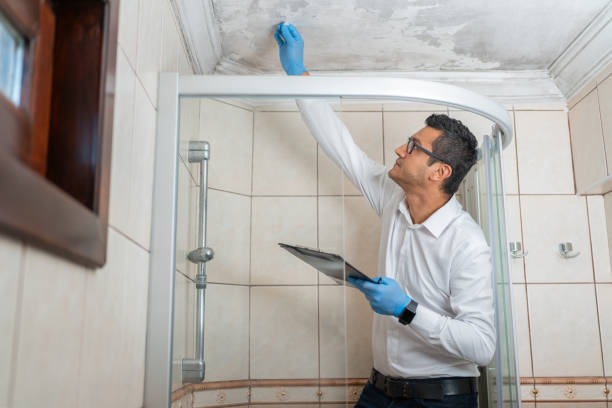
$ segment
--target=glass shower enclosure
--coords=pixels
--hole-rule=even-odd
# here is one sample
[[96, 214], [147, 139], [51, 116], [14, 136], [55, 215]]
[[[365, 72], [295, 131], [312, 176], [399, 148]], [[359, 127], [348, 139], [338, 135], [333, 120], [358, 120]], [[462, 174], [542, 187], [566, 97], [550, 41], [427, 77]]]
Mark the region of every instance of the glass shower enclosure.
[[508, 113], [498, 104], [478, 94], [449, 85], [408, 79], [327, 77], [180, 76], [171, 72], [160, 75], [153, 206], [144, 407], [168, 407], [189, 395], [188, 407], [265, 406], [352, 407], [371, 369], [371, 309], [357, 290], [336, 283], [279, 248], [279, 242], [313, 247], [338, 254], [371, 277], [377, 275], [376, 261], [380, 231], [377, 218], [358, 191], [322, 152], [302, 122], [293, 100], [302, 97], [327, 99], [365, 153], [388, 167], [395, 161], [393, 149], [421, 127], [425, 118], [432, 112], [482, 117], [493, 126], [479, 137], [479, 159], [457, 193], [458, 199], [482, 228], [492, 250], [498, 350], [489, 366], [481, 368], [480, 407], [519, 407], [520, 399], [505, 218], [502, 164], [503, 148], [510, 143], [513, 128]]

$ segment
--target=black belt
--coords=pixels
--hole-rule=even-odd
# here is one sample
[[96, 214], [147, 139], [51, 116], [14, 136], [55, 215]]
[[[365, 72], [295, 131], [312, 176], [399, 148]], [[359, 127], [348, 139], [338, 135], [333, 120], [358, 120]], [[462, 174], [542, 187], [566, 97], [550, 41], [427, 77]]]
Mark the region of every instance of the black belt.
[[368, 381], [376, 388], [391, 398], [400, 398], [409, 399], [413, 398], [426, 399], [436, 399], [440, 400], [449, 395], [455, 395], [470, 394], [478, 391], [477, 381], [477, 377], [462, 377], [421, 379], [408, 379], [386, 376], [372, 368], [372, 373]]

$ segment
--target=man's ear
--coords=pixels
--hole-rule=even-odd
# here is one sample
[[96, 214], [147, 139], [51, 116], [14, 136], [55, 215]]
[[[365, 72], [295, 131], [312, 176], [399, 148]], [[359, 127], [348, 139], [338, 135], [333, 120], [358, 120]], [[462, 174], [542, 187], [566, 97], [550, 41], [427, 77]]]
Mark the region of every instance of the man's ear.
[[436, 181], [443, 181], [448, 178], [452, 175], [452, 170], [451, 166], [445, 163], [439, 162], [438, 161], [435, 165], [434, 171], [432, 175], [432, 179]]

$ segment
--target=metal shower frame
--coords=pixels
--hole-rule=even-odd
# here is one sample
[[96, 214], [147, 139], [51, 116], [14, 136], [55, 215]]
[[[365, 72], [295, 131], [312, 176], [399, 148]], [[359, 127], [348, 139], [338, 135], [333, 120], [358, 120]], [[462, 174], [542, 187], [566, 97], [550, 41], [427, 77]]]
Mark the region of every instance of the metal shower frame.
[[[493, 121], [501, 133], [502, 144], [504, 148], [510, 144], [513, 133], [512, 121], [509, 114], [501, 105], [477, 93], [451, 85], [427, 81], [398, 78], [364, 77], [327, 77], [249, 76], [193, 75], [185, 76], [174, 73], [161, 73], [159, 79], [157, 127], [152, 214], [150, 268], [144, 399], [144, 408], [168, 408], [171, 401], [174, 286], [176, 245], [179, 134], [179, 101], [181, 97], [278, 97], [287, 98], [340, 97], [414, 102], [444, 105], [472, 112]], [[516, 331], [513, 330], [516, 345]]]

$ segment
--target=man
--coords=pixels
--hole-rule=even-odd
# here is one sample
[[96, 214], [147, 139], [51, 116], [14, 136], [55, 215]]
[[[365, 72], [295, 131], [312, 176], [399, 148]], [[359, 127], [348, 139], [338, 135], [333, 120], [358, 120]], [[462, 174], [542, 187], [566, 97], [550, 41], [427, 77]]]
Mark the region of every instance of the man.
[[[350, 279], [351, 283], [365, 295], [375, 313], [373, 325], [373, 366], [372, 374], [357, 403], [357, 407], [477, 407], [477, 365], [487, 366], [495, 352], [495, 334], [490, 250], [480, 228], [468, 214], [462, 210], [454, 195], [460, 183], [477, 159], [477, 140], [461, 122], [444, 115], [432, 115], [426, 119], [426, 126], [408, 138], [407, 143], [395, 148], [397, 159], [390, 171], [368, 158], [355, 144], [346, 128], [327, 104], [316, 100], [298, 100], [297, 104], [310, 131], [326, 153], [360, 190], [382, 220], [382, 228], [378, 267], [380, 276], [373, 283], [362, 280]], [[290, 75], [309, 75], [303, 64], [303, 40], [295, 27], [289, 24], [280, 24], [275, 33], [283, 69]]]

